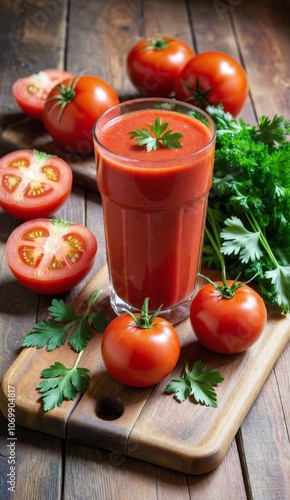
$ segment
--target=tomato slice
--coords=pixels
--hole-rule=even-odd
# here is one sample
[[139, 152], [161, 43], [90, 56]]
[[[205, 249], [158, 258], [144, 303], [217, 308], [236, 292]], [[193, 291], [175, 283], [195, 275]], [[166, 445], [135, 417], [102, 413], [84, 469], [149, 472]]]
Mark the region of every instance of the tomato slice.
[[24, 112], [29, 116], [34, 119], [42, 121], [42, 115], [44, 108], [45, 101], [52, 88], [67, 78], [74, 77], [75, 75], [66, 71], [55, 69], [47, 69], [35, 74], [16, 80], [12, 87], [12, 93], [17, 103]]
[[71, 168], [65, 161], [55, 156], [50, 155], [34, 150], [20, 150], [8, 154], [0, 159], [0, 205], [11, 215], [22, 220], [27, 220], [39, 217], [50, 217], [65, 202], [71, 191], [73, 179]]
[[71, 223], [61, 220], [53, 220], [41, 218], [22, 223], [12, 232], [7, 241], [5, 251], [6, 259], [9, 267], [18, 281], [28, 288], [36, 292], [44, 294], [59, 294], [72, 288], [82, 281], [92, 268], [94, 263], [97, 250], [97, 242], [95, 236], [86, 226]]

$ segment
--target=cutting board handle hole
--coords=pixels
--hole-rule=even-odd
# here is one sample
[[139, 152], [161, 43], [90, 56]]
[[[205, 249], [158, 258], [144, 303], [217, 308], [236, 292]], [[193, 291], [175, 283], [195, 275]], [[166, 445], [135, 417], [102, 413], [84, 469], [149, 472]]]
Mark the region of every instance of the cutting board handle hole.
[[124, 404], [119, 400], [115, 398], [109, 397], [105, 397], [97, 400], [96, 413], [97, 417], [103, 420], [111, 421], [112, 420], [116, 420], [122, 416], [124, 412]]

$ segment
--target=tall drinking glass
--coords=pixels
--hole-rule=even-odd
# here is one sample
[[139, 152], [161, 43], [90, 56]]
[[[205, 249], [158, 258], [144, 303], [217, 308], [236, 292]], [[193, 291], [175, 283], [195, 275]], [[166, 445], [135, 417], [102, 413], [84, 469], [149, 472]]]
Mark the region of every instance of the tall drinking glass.
[[[206, 113], [191, 105], [170, 99], [154, 98], [142, 98], [121, 103], [106, 111], [96, 122], [93, 129], [98, 189], [102, 197], [111, 300], [111, 305], [117, 314], [122, 314], [124, 308], [134, 311], [140, 310], [145, 298], [149, 297], [149, 308], [152, 312], [162, 305], [162, 315], [174, 324], [187, 316], [195, 289], [200, 263], [208, 195], [212, 182], [215, 142], [215, 125]], [[161, 137], [158, 141], [150, 125], [156, 125], [157, 118], [165, 128], [163, 132], [182, 133], [179, 146], [167, 147]], [[131, 133], [136, 129], [143, 130], [143, 137], [152, 136], [157, 149], [147, 150], [146, 145], [138, 146], [138, 140]]]

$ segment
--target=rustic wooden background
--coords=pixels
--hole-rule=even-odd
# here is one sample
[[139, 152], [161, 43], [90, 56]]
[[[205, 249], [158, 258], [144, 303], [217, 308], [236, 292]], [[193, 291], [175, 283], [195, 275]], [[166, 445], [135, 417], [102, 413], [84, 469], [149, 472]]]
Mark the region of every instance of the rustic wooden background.
[[[41, 125], [25, 118], [15, 103], [10, 89], [16, 79], [49, 67], [63, 68], [76, 73], [84, 71], [101, 76], [114, 86], [122, 99], [136, 95], [123, 69], [126, 55], [136, 37], [155, 33], [178, 34], [198, 52], [215, 49], [227, 52], [240, 60], [245, 67], [250, 83], [250, 95], [241, 117], [252, 123], [261, 115], [283, 114], [290, 118], [290, 0], [230, 0], [226, 1], [162, 0], [57, 0], [13, 1], [0, 0], [0, 73], [1, 155], [26, 144], [38, 147], [54, 147]], [[17, 486], [15, 499], [76, 499], [120, 500], [186, 499], [195, 498], [210, 499], [289, 499], [290, 481], [290, 448], [289, 444], [290, 424], [289, 392], [290, 388], [290, 350], [289, 345], [280, 358], [232, 444], [224, 461], [215, 472], [201, 476], [188, 476], [102, 450], [17, 427]], [[1, 251], [0, 280], [0, 348], [1, 378], [20, 351], [21, 339], [36, 321], [45, 317], [50, 298], [26, 291], [11, 278], [4, 259], [5, 240], [19, 222], [0, 210], [0, 239]], [[99, 250], [96, 266], [87, 280], [106, 262], [100, 198], [91, 179], [83, 186], [84, 176], [80, 175], [76, 182], [70, 199], [57, 215], [65, 219], [83, 223], [93, 230], [99, 242]], [[7, 420], [0, 414], [0, 499], [9, 498], [7, 490]], [[82, 284], [64, 297], [71, 301], [81, 289]], [[89, 165], [87, 158], [84, 169]]]

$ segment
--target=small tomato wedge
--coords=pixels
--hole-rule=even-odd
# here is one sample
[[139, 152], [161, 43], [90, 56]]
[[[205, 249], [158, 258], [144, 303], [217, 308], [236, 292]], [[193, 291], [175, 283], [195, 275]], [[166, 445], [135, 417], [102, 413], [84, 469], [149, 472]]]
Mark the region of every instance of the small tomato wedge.
[[23, 223], [12, 232], [6, 243], [5, 254], [8, 265], [14, 275], [22, 285], [36, 292], [44, 294], [58, 294], [69, 290], [82, 281], [92, 268], [97, 250], [97, 241], [92, 232], [86, 227], [80, 224], [75, 224], [60, 220], [53, 220], [40, 218]]
[[104, 111], [119, 103], [119, 99], [115, 91], [107, 82], [96, 76], [85, 75], [66, 80], [52, 89], [46, 101], [43, 116], [43, 121], [47, 131], [58, 145], [65, 149], [82, 154], [87, 154], [93, 152], [93, 140], [92, 129], [95, 122]]
[[185, 65], [195, 54], [193, 50], [183, 41], [175, 38], [171, 38], [167, 36], [157, 36], [150, 39], [139, 40], [130, 50], [127, 57], [127, 72], [130, 79], [133, 84], [144, 97], [168, 97], [173, 93], [175, 80], [179, 75]]
[[71, 169], [65, 161], [55, 156], [50, 155], [34, 150], [20, 150], [8, 154], [0, 159], [0, 206], [11, 215], [21, 220], [27, 220], [42, 217], [48, 217], [54, 214], [57, 209], [61, 207], [71, 193], [73, 178]]
[[228, 280], [224, 282], [207, 283], [197, 293], [192, 302], [190, 310], [190, 319], [193, 330], [197, 338], [203, 346], [214, 352], [225, 354], [232, 354], [242, 352], [246, 350], [254, 344], [260, 337], [266, 325], [267, 317], [267, 313], [265, 305], [259, 294], [253, 289], [247, 285], [236, 281]]
[[203, 52], [192, 58], [184, 67], [175, 82], [175, 95], [176, 99], [181, 100], [205, 109], [207, 105], [211, 105], [215, 106], [222, 104], [225, 111], [230, 113], [235, 117], [240, 113], [247, 99], [249, 86], [247, 76], [243, 68], [239, 62], [228, 54], [216, 51], [210, 52]]
[[109, 373], [117, 380], [126, 385], [134, 387], [146, 387], [156, 384], [166, 377], [173, 369], [176, 365], [180, 354], [180, 342], [178, 334], [172, 325], [166, 320], [158, 316], [159, 309], [151, 316], [148, 315], [148, 299], [145, 299], [141, 313], [132, 314], [128, 312], [119, 316], [110, 322], [103, 335], [101, 345], [101, 352], [104, 363]]
[[25, 77], [17, 79], [12, 87], [12, 92], [15, 99], [20, 108], [30, 117], [39, 121], [42, 121], [42, 115], [46, 98], [53, 87], [65, 79], [76, 76], [69, 72], [56, 69], [47, 69], [35, 74]]

